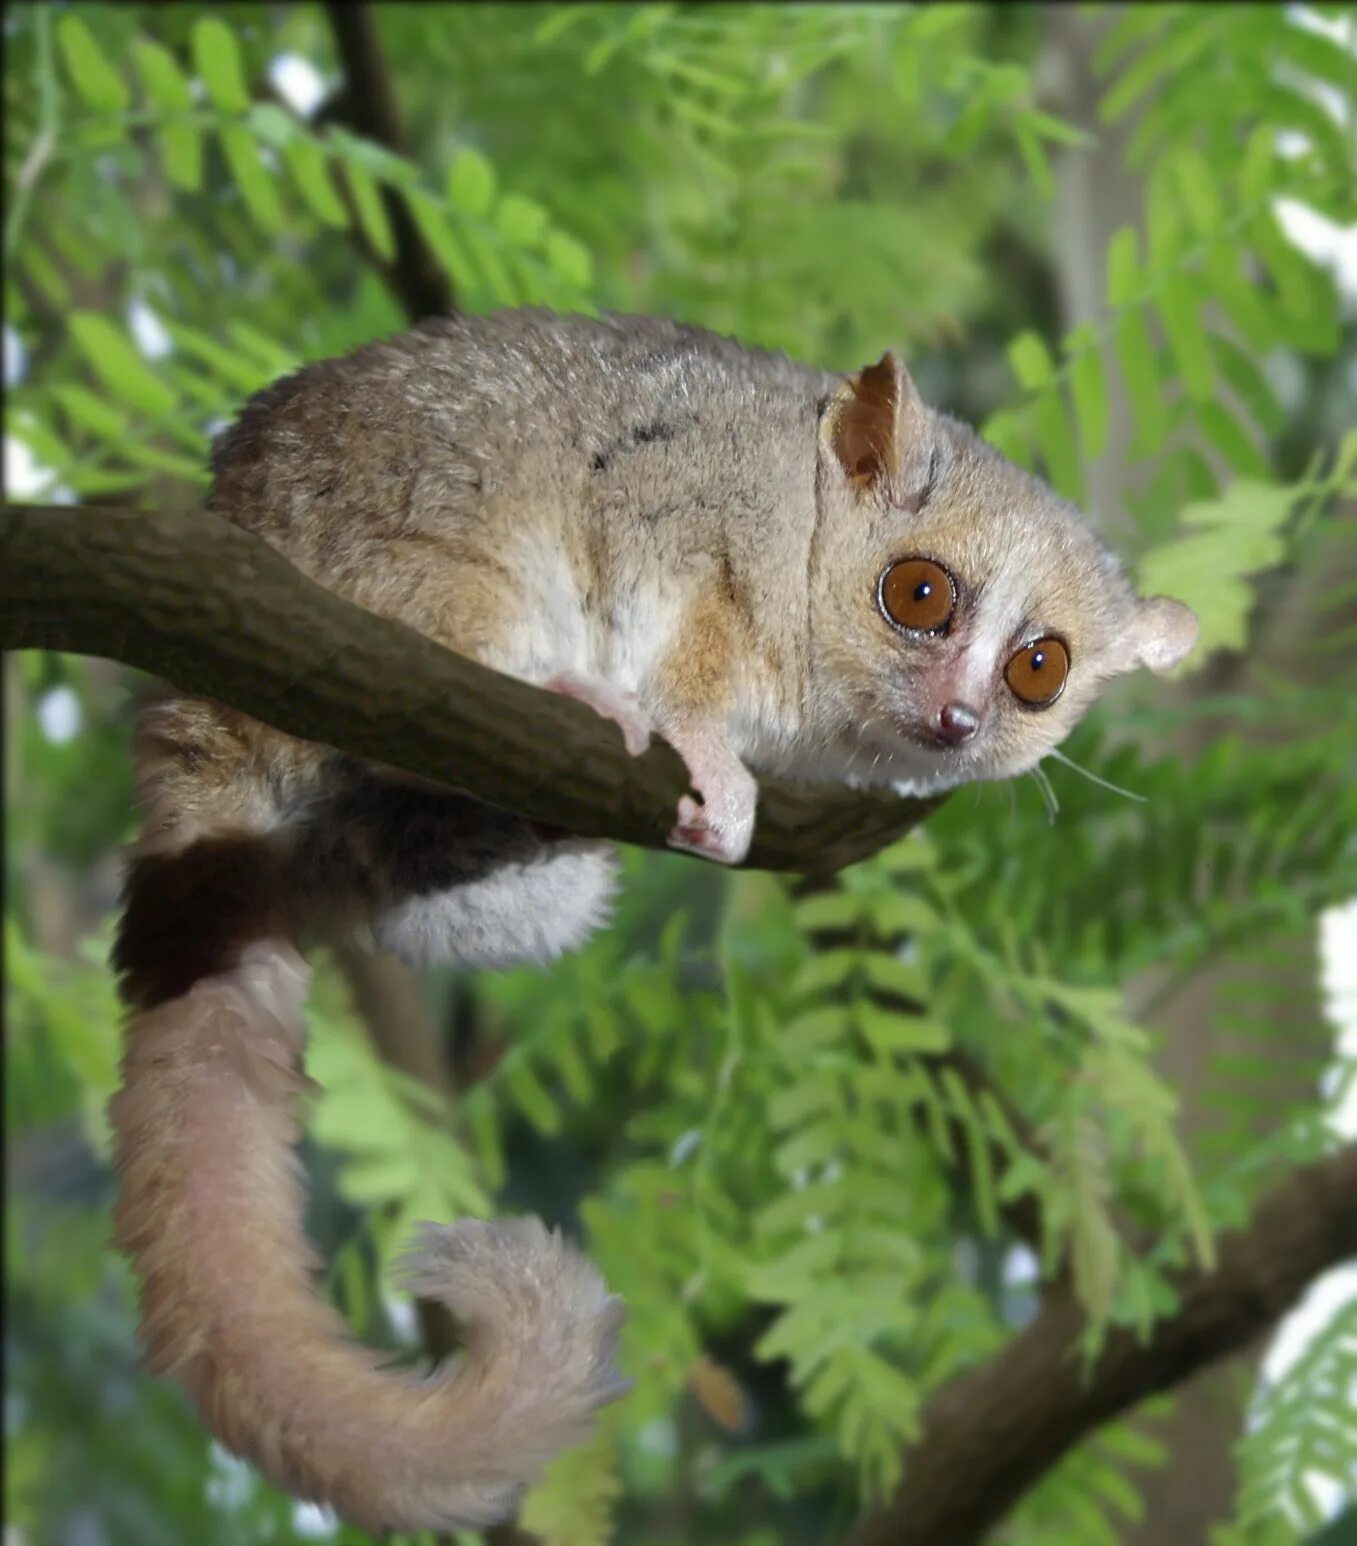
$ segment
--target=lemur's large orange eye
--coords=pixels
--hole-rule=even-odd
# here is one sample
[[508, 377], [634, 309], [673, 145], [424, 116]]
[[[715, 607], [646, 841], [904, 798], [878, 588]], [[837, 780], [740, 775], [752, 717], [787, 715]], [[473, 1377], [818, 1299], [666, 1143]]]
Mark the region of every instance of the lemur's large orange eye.
[[878, 585], [878, 603], [887, 619], [899, 627], [916, 631], [937, 631], [943, 628], [952, 616], [956, 601], [956, 585], [950, 574], [934, 561], [923, 558], [909, 558], [893, 563], [883, 572]]
[[1051, 705], [1061, 694], [1069, 673], [1070, 659], [1067, 647], [1059, 638], [1052, 636], [1037, 640], [1018, 651], [1009, 661], [1005, 669], [1005, 680], [1016, 697], [1028, 707], [1041, 708]]

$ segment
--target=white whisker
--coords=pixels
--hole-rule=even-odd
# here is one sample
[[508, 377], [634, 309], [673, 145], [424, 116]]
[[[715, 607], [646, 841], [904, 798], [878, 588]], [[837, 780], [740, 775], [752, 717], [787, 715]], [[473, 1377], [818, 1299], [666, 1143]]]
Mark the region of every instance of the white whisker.
[[1077, 772], [1093, 783], [1136, 802], [1147, 803], [1148, 797], [1128, 790], [1112, 783], [1082, 766], [1058, 750], [1052, 750], [1047, 754]]
[[1030, 775], [1041, 791], [1048, 815], [1048, 824], [1054, 825], [1059, 809], [1058, 801], [1049, 779], [1039, 764], [1030, 770]]

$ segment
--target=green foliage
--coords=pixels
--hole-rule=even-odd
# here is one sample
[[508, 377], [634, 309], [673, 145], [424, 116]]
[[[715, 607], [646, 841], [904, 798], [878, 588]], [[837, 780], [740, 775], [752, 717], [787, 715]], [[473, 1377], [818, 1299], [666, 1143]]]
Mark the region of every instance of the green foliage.
[[[1019, 461], [1041, 465], [1058, 490], [1077, 500], [1084, 489], [1081, 463], [1098, 459], [1105, 444], [1109, 374], [1115, 358], [1136, 426], [1132, 455], [1160, 459], [1159, 473], [1136, 506], [1151, 531], [1155, 513], [1218, 494], [1231, 477], [1257, 478], [1267, 472], [1265, 438], [1275, 430], [1281, 409], [1259, 361], [1278, 345], [1327, 356], [1340, 346], [1337, 297], [1331, 274], [1287, 239], [1277, 214], [1278, 200], [1298, 200], [1344, 225], [1357, 217], [1352, 143], [1314, 98], [1316, 88], [1335, 85], [1352, 97], [1352, 61], [1341, 45], [1304, 27], [1287, 7], [1171, 6], [1132, 9], [1103, 39], [1098, 65], [1111, 80], [1100, 116], [1112, 125], [1141, 108], [1127, 160], [1147, 188], [1144, 226], [1120, 228], [1106, 249], [1106, 321], [1073, 328], [1053, 351], [1032, 331], [1015, 338], [1008, 358], [1024, 399], [990, 417], [984, 434]], [[1278, 149], [1279, 135], [1303, 135], [1303, 148], [1285, 158]]]
[[480, 1159], [497, 1186], [505, 1180], [502, 1155], [495, 1144], [496, 1110], [512, 1109], [545, 1138], [560, 1133], [566, 1106], [585, 1108], [597, 1099], [605, 1072], [615, 1092], [620, 1077], [642, 1098], [673, 1076], [673, 1062], [685, 1053], [681, 1038], [693, 1039], [718, 1019], [719, 1001], [713, 992], [691, 991], [677, 1004], [673, 988], [686, 971], [683, 950], [686, 918], [676, 914], [661, 930], [647, 959], [629, 958], [621, 938], [607, 933], [561, 963], [549, 978], [537, 973], [506, 973], [484, 984], [483, 1002], [491, 1024], [502, 1017], [506, 1026], [523, 1027], [493, 1071], [459, 1102], [460, 1114], [481, 1143]]
[[[138, 37], [136, 55], [143, 101], [137, 120], [159, 155], [168, 180], [189, 193], [197, 191], [203, 162], [199, 137], [220, 147], [235, 193], [263, 236], [277, 236], [302, 217], [342, 230], [356, 220], [375, 252], [388, 261], [395, 255], [394, 237], [380, 190], [390, 190], [403, 200], [435, 255], [473, 306], [477, 300], [511, 306], [529, 297], [570, 310], [586, 304], [587, 264], [567, 234], [553, 229], [545, 210], [513, 192], [495, 201], [492, 169], [472, 151], [452, 163], [445, 196], [423, 185], [418, 170], [404, 158], [335, 127], [317, 135], [276, 104], [253, 102], [236, 33], [222, 18], [208, 14], [193, 24], [191, 59], [205, 90], [206, 106], [195, 109], [188, 84], [173, 54], [148, 39]], [[132, 90], [111, 68], [79, 15], [63, 16], [57, 32], [72, 85], [83, 104], [105, 120], [129, 108]], [[296, 189], [286, 189], [273, 171], [281, 161]], [[337, 190], [346, 185], [352, 212]], [[287, 209], [289, 193], [300, 207]]]
[[322, 1086], [307, 1124], [312, 1137], [339, 1159], [334, 1182], [339, 1195], [355, 1208], [369, 1210], [378, 1233], [379, 1260], [387, 1272], [421, 1221], [489, 1214], [491, 1205], [451, 1127], [447, 1100], [386, 1064], [350, 1014], [341, 1013], [323, 991], [317, 994], [309, 1018], [312, 1038], [306, 1070]]
[[[799, 960], [786, 995], [765, 1006], [749, 984], [750, 1030], [761, 1029], [769, 1075], [758, 1097], [766, 1116], [776, 1191], [754, 1214], [755, 1262], [748, 1285], [756, 1301], [778, 1306], [778, 1317], [756, 1347], [760, 1357], [788, 1359], [791, 1381], [808, 1416], [830, 1427], [870, 1493], [883, 1494], [899, 1479], [901, 1445], [918, 1434], [918, 1407], [925, 1389], [985, 1349], [994, 1336], [991, 1313], [973, 1286], [940, 1271], [937, 1248], [950, 1232], [947, 1165], [957, 1159], [948, 1121], [962, 1108], [967, 1139], [985, 1172], [989, 1126], [959, 1086], [935, 1079], [923, 1054], [946, 1050], [947, 1028], [920, 1015], [914, 1006], [927, 995], [927, 972], [900, 961], [898, 909], [904, 899], [886, 887], [815, 895], [797, 909]], [[853, 944], [814, 952], [808, 931], [827, 927], [853, 935]], [[920, 841], [894, 857], [895, 874], [911, 873], [925, 862]], [[979, 1211], [993, 1233], [993, 1181], [976, 1189]], [[921, 933], [935, 921], [926, 906], [905, 909]], [[875, 865], [853, 871], [853, 886], [869, 886]]]
[[113, 982], [106, 966], [107, 941], [96, 938], [81, 940], [79, 960], [51, 962], [31, 944], [12, 916], [6, 918], [5, 947], [8, 1025], [13, 1039], [7, 1047], [7, 1069], [12, 1081], [7, 1090], [7, 1115], [17, 1120], [43, 1115], [50, 1121], [68, 1113], [78, 1101], [89, 1136], [105, 1141], [103, 1107], [118, 1085], [118, 1008]]
[[1213, 1546], [1227, 1546], [1288, 1537], [1284, 1532], [1317, 1531], [1325, 1519], [1314, 1490], [1321, 1481], [1350, 1497], [1357, 1484], [1357, 1430], [1352, 1422], [1354, 1384], [1357, 1380], [1357, 1300], [1350, 1300], [1318, 1331], [1305, 1351], [1277, 1383], [1263, 1386], [1250, 1413], [1249, 1431], [1239, 1444], [1236, 1455], [1244, 1480], [1234, 1525], [1213, 1541]]
[[[1351, 56], [1285, 7], [1133, 5], [1103, 16], [1096, 131], [1064, 123], [1037, 82], [1045, 21], [1033, 8], [966, 5], [581, 5], [384, 7], [376, 14], [412, 151], [402, 156], [353, 134], [334, 112], [296, 113], [266, 82], [281, 53], [336, 75], [323, 7], [28, 5], [7, 19], [6, 314], [28, 363], [6, 398], [6, 433], [28, 450], [47, 496], [185, 505], [202, 499], [210, 437], [250, 393], [287, 371], [405, 324], [387, 269], [404, 210], [467, 310], [519, 303], [664, 311], [841, 369], [901, 346], [925, 389], [1072, 496], [1105, 458], [1134, 520], [1127, 544], [1143, 586], [1186, 598], [1203, 616], [1203, 648], [1169, 693], [1128, 686], [1065, 747], [1104, 784], [1047, 763], [1055, 829], [1028, 788], [963, 790], [894, 850], [810, 892], [665, 856], [631, 855], [615, 926], [548, 972], [430, 976], [429, 995], [461, 1058], [452, 1101], [414, 1085], [380, 1060], [327, 961], [318, 970], [309, 1069], [325, 1088], [307, 1111], [313, 1230], [331, 1267], [325, 1284], [359, 1332], [408, 1355], [384, 1273], [417, 1218], [532, 1209], [574, 1230], [629, 1308], [621, 1361], [636, 1387], [587, 1448], [558, 1462], [528, 1498], [524, 1519], [552, 1546], [628, 1541], [819, 1542], [841, 1538], [862, 1504], [911, 1476], [907, 1446], [930, 1394], [1004, 1345], [1042, 1288], [1012, 1271], [1029, 1253], [1039, 1279], [1065, 1266], [1092, 1319], [1086, 1359], [1112, 1325], [1146, 1332], [1176, 1309], [1174, 1274], [1202, 1262], [1280, 1172], [1333, 1142], [1315, 1089], [1337, 1066], [1312, 982], [1296, 983], [1320, 910], [1357, 894], [1357, 723], [1353, 718], [1351, 331], [1330, 275], [1288, 233], [1286, 201], [1353, 220], [1352, 133], [1323, 103], [1353, 88]], [[210, 1447], [175, 1392], [132, 1374], [133, 1288], [104, 1247], [111, 1190], [103, 1106], [117, 1076], [117, 1016], [105, 956], [131, 794], [123, 737], [131, 674], [67, 657], [7, 661], [6, 1119], [14, 1160], [8, 1218], [10, 1515], [37, 1539], [58, 1539], [86, 1509], [120, 1542], [303, 1539], [291, 1505]], [[1352, 1318], [1342, 1310], [1278, 1387], [1261, 1390], [1239, 1452], [1240, 1510], [1220, 1546], [1290, 1541], [1313, 1522], [1307, 1475], [1351, 1479]], [[1142, 1511], [1136, 1473], [1174, 1458], [1140, 1426], [1150, 1406], [1078, 1444], [999, 1526], [1006, 1545], [1115, 1542]], [[1048, 299], [1070, 260], [1049, 233], [1055, 180], [1120, 132], [1140, 206], [1097, 255], [1104, 315], [1063, 325]], [[1208, 974], [1212, 1041], [1194, 1089], [1171, 1079], [1164, 1015]], [[1270, 643], [1293, 595], [1312, 638]], [[57, 699], [80, 712], [67, 739], [49, 725]]]
[[[829, 1164], [854, 1210], [887, 1198], [911, 1220], [899, 1253], [912, 1260], [929, 1215], [925, 1199], [935, 1191], [942, 1238], [955, 1226], [946, 1211], [948, 1169], [962, 1166], [981, 1238], [998, 1233], [998, 1205], [1030, 1196], [1040, 1204], [1046, 1268], [1069, 1256], [1077, 1290], [1095, 1316], [1128, 1319], [1144, 1328], [1174, 1303], [1161, 1273], [1190, 1251], [1210, 1262], [1210, 1227], [1174, 1131], [1177, 1101], [1147, 1061], [1148, 1038], [1124, 1018], [1118, 992], [1060, 981], [1034, 964], [1010, 934], [989, 943], [954, 902], [960, 890], [929, 840], [918, 834], [898, 849], [844, 876], [839, 892], [813, 898], [801, 915], [816, 927], [854, 928], [854, 945], [810, 955], [797, 986], [845, 990], [843, 1008], [795, 1017], [794, 1003], [777, 1036], [798, 1076], [792, 1092], [769, 1100], [769, 1122], [780, 1138], [787, 1112], [790, 1139], [773, 1157], [787, 1183], [806, 1185], [802, 1167]], [[968, 1085], [962, 1070], [988, 1063], [995, 1030], [1002, 1025], [1018, 1047], [1045, 1043], [1040, 1091], [1024, 1091], [1023, 1109], [1037, 1122], [1035, 1140], [1022, 1137], [986, 1082]], [[1133, 1253], [1110, 1216], [1114, 1155], [1124, 1198], [1133, 1173], [1142, 1223], [1156, 1234], [1155, 1252], [1143, 1258]], [[935, 1375], [966, 1363], [980, 1318], [957, 1307], [939, 1320], [952, 1331], [970, 1321], [960, 1345], [931, 1354]], [[870, 1254], [903, 1233], [899, 1216], [826, 1233], [861, 1242]], [[820, 1189], [812, 1189], [809, 1207], [780, 1197], [769, 1215], [803, 1225], [810, 1210], [821, 1211]], [[902, 1154], [918, 1149], [921, 1171], [899, 1187]], [[972, 1041], [961, 1028], [983, 1003], [985, 1036]], [[835, 1105], [833, 1070], [841, 1070], [856, 1098]], [[783, 1262], [774, 1262], [768, 1275], [790, 1294], [794, 1280]], [[921, 1284], [907, 1304], [937, 1304], [939, 1288]], [[967, 1060], [959, 1064], [934, 1061], [953, 1045]], [[859, 1278], [830, 1258], [828, 1277]], [[909, 1343], [921, 1353], [929, 1346], [915, 1327]], [[858, 905], [835, 909], [846, 887]], [[871, 1156], [888, 1168], [879, 1180], [872, 1175]], [[891, 1257], [889, 1270], [898, 1276], [907, 1263]], [[804, 1072], [818, 1067], [820, 1078], [807, 1085]], [[1002, 1160], [1003, 1180], [995, 1180], [996, 1154]]]
[[541, 1481], [529, 1492], [519, 1513], [523, 1529], [536, 1533], [545, 1546], [587, 1546], [610, 1537], [614, 1528], [614, 1509], [623, 1486], [617, 1471], [615, 1442], [610, 1431], [618, 1426], [615, 1415], [607, 1419], [593, 1439], [571, 1454], [561, 1456], [549, 1466]]
[[1246, 645], [1248, 617], [1255, 601], [1255, 587], [1247, 582], [1282, 564], [1310, 533], [1315, 518], [1328, 499], [1351, 489], [1357, 481], [1357, 431], [1345, 435], [1329, 472], [1285, 487], [1239, 478], [1219, 499], [1189, 504], [1180, 513], [1180, 522], [1188, 531], [1153, 548], [1141, 558], [1139, 582], [1147, 594], [1173, 594], [1196, 609], [1201, 625], [1200, 645], [1187, 669], [1199, 668], [1216, 648], [1239, 650]]
[[[1135, 1485], [1135, 1472], [1163, 1467], [1169, 1457], [1162, 1441], [1146, 1428], [1118, 1422], [1109, 1424], [1050, 1471], [1021, 1502], [996, 1536], [996, 1546], [1042, 1546], [1056, 1538], [1065, 1546], [1118, 1546], [1124, 1524], [1140, 1524], [1145, 1518], [1144, 1502]], [[1150, 1401], [1141, 1408], [1141, 1417], [1151, 1420], [1166, 1413], [1170, 1403]]]

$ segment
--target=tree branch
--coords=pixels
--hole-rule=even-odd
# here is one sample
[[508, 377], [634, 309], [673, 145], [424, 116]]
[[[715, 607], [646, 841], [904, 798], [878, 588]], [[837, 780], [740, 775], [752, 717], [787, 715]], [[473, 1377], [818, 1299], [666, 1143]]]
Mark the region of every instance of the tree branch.
[[1217, 1266], [1210, 1272], [1185, 1272], [1178, 1277], [1179, 1311], [1156, 1325], [1142, 1344], [1127, 1329], [1114, 1330], [1086, 1378], [1077, 1347], [1087, 1322], [1068, 1288], [1051, 1294], [1031, 1323], [991, 1360], [941, 1386], [924, 1406], [922, 1438], [905, 1451], [906, 1482], [889, 1502], [862, 1519], [849, 1546], [970, 1546], [1072, 1447], [1095, 1428], [1158, 1391], [1172, 1388], [1206, 1365], [1237, 1351], [1273, 1324], [1320, 1273], [1357, 1252], [1357, 1143], [1293, 1173], [1261, 1202], [1248, 1229], [1220, 1237]]
[[[359, 135], [400, 155], [409, 156], [392, 81], [386, 66], [371, 6], [351, 0], [329, 0], [325, 7], [345, 77], [342, 99], [342, 116]], [[412, 322], [433, 315], [449, 315], [455, 308], [451, 284], [416, 224], [405, 201], [392, 189], [383, 185], [381, 191], [395, 246], [395, 258], [383, 267], [387, 280]]]
[[[105, 656], [163, 677], [181, 689], [218, 698], [278, 729], [463, 790], [485, 802], [577, 834], [662, 849], [688, 778], [682, 760], [667, 743], [655, 742], [640, 759], [627, 756], [618, 729], [571, 699], [519, 682], [451, 652], [403, 625], [369, 612], [311, 581], [264, 541], [221, 518], [204, 514], [7, 505], [0, 526], [0, 647], [49, 649]], [[798, 787], [771, 780], [760, 787], [758, 826], [747, 866], [773, 870], [836, 869], [865, 858], [908, 831], [939, 803], [834, 787]]]

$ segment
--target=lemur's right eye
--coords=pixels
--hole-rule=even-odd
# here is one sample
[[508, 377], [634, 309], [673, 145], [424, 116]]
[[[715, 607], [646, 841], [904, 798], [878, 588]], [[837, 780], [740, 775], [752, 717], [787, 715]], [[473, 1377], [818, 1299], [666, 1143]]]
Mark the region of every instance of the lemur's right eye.
[[951, 575], [939, 564], [929, 559], [915, 557], [900, 560], [887, 567], [878, 581], [878, 603], [886, 619], [898, 627], [912, 631], [933, 632], [941, 630], [951, 618], [956, 602], [956, 585]]

